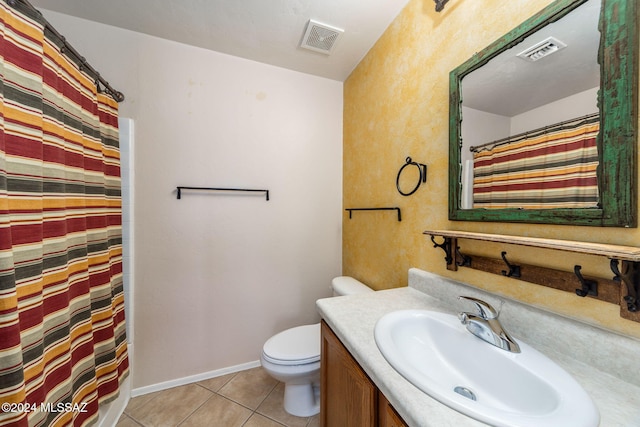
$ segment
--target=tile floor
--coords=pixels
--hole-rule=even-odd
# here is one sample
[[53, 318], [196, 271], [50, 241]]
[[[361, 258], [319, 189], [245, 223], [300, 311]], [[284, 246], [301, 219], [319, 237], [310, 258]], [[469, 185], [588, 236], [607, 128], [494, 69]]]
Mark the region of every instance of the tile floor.
[[306, 418], [295, 417], [285, 412], [283, 406], [284, 384], [273, 379], [260, 367], [195, 383], [132, 398], [118, 422], [116, 427], [249, 427], [319, 427], [319, 415]]

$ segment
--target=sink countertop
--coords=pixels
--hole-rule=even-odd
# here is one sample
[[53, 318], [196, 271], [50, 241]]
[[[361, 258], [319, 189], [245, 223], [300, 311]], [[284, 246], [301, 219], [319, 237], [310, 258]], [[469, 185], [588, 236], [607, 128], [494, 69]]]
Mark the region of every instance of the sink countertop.
[[[379, 318], [392, 311], [408, 309], [434, 310], [453, 314], [469, 308], [456, 300], [457, 295], [470, 295], [486, 300], [498, 309], [500, 300], [505, 302], [501, 312], [501, 322], [516, 339], [521, 339], [553, 360], [575, 378], [593, 399], [600, 412], [600, 427], [621, 427], [640, 426], [640, 381], [637, 360], [640, 350], [640, 341], [563, 317], [502, 297], [487, 293], [476, 288], [417, 269], [410, 269], [408, 287], [342, 297], [317, 300], [317, 306], [319, 313], [406, 422], [413, 427], [474, 427], [486, 425], [446, 406], [419, 390], [393, 369], [380, 353], [374, 339], [374, 327]], [[625, 380], [625, 374], [637, 378]]]

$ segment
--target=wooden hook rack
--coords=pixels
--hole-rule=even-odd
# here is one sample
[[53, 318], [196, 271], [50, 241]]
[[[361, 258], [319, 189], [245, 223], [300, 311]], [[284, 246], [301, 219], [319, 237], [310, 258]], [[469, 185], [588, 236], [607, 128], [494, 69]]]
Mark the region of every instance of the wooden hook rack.
[[[573, 293], [581, 297], [589, 297], [620, 305], [620, 316], [627, 319], [640, 322], [640, 248], [634, 247], [550, 239], [535, 238], [446, 230], [428, 230], [423, 233], [430, 236], [434, 246], [444, 251], [447, 270], [456, 271], [460, 266], [488, 272]], [[458, 245], [458, 239], [477, 240], [567, 251], [608, 257], [610, 261], [610, 267], [613, 273], [613, 278], [582, 277], [581, 266], [575, 265], [569, 272], [550, 268], [508, 261], [506, 251], [502, 251], [500, 258], [494, 258], [463, 253]], [[437, 237], [444, 239], [440, 244], [436, 239]]]

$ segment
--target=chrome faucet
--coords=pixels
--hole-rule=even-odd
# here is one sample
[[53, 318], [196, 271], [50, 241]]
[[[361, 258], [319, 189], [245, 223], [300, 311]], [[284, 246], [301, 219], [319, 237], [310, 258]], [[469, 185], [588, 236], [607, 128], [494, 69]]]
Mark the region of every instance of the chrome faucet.
[[475, 314], [464, 312], [459, 313], [459, 318], [462, 324], [466, 325], [468, 331], [479, 338], [504, 350], [515, 353], [521, 352], [519, 346], [515, 341], [503, 328], [498, 319], [499, 314], [491, 305], [486, 302], [473, 297], [463, 296], [459, 296], [458, 300], [465, 300], [474, 303], [479, 313]]

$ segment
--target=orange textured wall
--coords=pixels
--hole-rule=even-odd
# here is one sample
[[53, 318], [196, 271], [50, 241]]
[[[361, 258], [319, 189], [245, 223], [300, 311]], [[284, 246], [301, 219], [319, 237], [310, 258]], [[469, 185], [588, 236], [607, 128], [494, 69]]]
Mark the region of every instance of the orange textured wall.
[[[344, 208], [398, 206], [402, 208], [402, 221], [398, 222], [394, 212], [354, 212], [351, 220], [345, 211], [343, 223], [343, 273], [355, 277], [376, 289], [406, 286], [408, 268], [417, 267], [603, 326], [626, 334], [640, 337], [640, 324], [620, 318], [618, 306], [470, 269], [449, 272], [445, 268], [442, 251], [433, 247], [428, 237], [421, 233], [427, 229], [451, 229], [640, 246], [640, 230], [566, 226], [531, 225], [498, 223], [450, 222], [447, 214], [448, 160], [448, 116], [449, 72], [477, 52], [549, 4], [550, 0], [454, 0], [449, 2], [442, 13], [436, 13], [432, 0], [411, 0], [346, 81], [344, 87]], [[498, 257], [501, 250], [508, 250], [509, 259], [571, 271], [574, 264], [582, 264], [584, 275], [612, 277], [607, 258], [577, 255], [548, 250], [465, 241], [469, 252]], [[396, 189], [396, 177], [407, 156], [428, 165], [428, 181], [413, 196], [403, 197]]]

